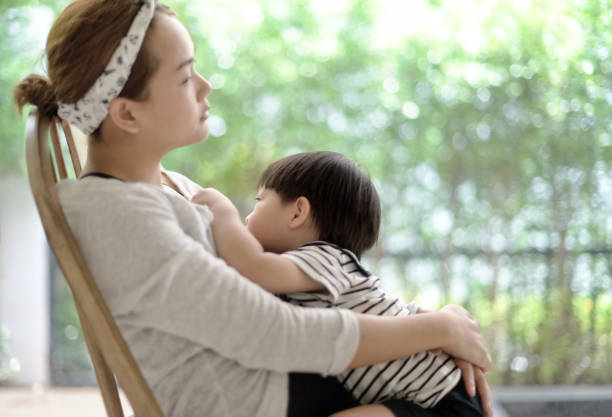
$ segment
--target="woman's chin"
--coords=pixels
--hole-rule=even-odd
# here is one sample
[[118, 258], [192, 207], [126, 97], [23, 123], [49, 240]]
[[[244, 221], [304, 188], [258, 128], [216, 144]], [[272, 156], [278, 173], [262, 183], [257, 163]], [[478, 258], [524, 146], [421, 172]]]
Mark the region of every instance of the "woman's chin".
[[204, 142], [209, 136], [210, 132], [208, 126], [204, 126], [205, 128], [206, 129], [202, 132], [198, 132], [194, 139], [193, 144]]
[[203, 133], [197, 142], [198, 143], [200, 143], [206, 140], [209, 136], [209, 131], [207, 128], [206, 131], [204, 134]]

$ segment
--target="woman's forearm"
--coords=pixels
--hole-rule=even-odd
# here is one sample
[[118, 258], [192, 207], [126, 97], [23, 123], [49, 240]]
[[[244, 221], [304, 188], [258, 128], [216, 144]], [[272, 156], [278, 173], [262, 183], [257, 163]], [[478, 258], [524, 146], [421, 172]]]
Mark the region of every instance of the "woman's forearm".
[[360, 332], [360, 339], [359, 346], [349, 367], [353, 368], [396, 359], [431, 349], [440, 348], [453, 356], [469, 361], [486, 371], [491, 368], [491, 361], [486, 350], [478, 324], [473, 320], [447, 311], [401, 317], [385, 317], [366, 315], [357, 315]]
[[407, 356], [444, 345], [450, 337], [442, 322], [434, 320], [432, 315], [425, 315], [398, 317], [383, 317], [368, 315], [357, 315], [360, 332], [360, 340], [358, 349], [350, 365], [351, 368], [369, 365], [383, 361], [387, 361]]

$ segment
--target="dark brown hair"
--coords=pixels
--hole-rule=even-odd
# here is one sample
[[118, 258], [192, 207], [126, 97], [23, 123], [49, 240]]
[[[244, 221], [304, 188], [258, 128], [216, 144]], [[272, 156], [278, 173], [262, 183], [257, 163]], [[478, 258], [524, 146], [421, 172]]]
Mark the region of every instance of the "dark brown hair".
[[278, 193], [283, 202], [293, 201], [301, 196], [307, 197], [311, 205], [313, 220], [319, 231], [319, 239], [338, 245], [351, 251], [359, 257], [376, 243], [380, 226], [380, 204], [378, 194], [369, 176], [351, 160], [339, 153], [326, 151], [317, 151], [294, 154], [273, 163], [262, 173], [258, 186], [273, 190]]
[[[34, 104], [41, 113], [48, 117], [56, 116], [58, 108], [57, 102], [74, 103], [83, 97], [103, 71], [122, 38], [126, 35], [133, 20], [143, 4], [143, 0], [76, 0], [64, 9], [53, 25], [47, 38], [46, 51], [48, 78], [34, 73], [28, 76], [13, 90], [14, 100], [20, 112], [26, 104]], [[137, 100], [146, 100], [147, 93], [146, 87], [149, 79], [155, 72], [158, 66], [158, 60], [147, 49], [146, 37], [127, 81], [119, 96]], [[176, 15], [169, 7], [156, 2], [156, 11], [172, 16]], [[100, 137], [100, 127], [92, 135], [95, 139]], [[156, 24], [154, 17], [149, 28]]]

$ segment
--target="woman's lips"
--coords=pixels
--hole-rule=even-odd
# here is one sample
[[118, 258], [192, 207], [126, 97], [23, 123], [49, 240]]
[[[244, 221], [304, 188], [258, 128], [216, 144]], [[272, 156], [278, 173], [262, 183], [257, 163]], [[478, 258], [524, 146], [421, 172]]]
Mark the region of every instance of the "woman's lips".
[[208, 108], [205, 108], [200, 119], [201, 121], [205, 121], [208, 117], [209, 116], [208, 111], [210, 108], [211, 107], [206, 107]]

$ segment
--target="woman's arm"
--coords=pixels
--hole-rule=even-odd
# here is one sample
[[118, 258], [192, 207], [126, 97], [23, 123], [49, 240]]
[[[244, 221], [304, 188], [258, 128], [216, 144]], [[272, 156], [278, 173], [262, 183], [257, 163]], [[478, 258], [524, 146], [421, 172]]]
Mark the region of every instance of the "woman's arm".
[[[439, 347], [459, 358], [463, 358], [486, 370], [491, 366], [477, 324], [467, 316], [451, 310], [405, 317], [384, 317], [356, 315], [350, 311], [339, 309], [300, 308], [284, 302], [246, 280], [210, 252], [207, 236], [209, 213], [198, 206], [189, 207], [185, 202], [169, 204], [171, 199], [152, 187], [140, 184], [123, 184], [101, 180], [82, 183], [68, 181], [59, 188], [62, 205], [88, 264], [96, 273], [96, 279], [113, 314], [135, 326], [197, 344], [248, 367], [284, 372], [292, 371], [336, 374], [351, 366], [367, 365], [407, 356], [416, 352]], [[91, 238], [91, 230], [100, 231], [95, 239]], [[182, 229], [189, 224], [189, 233]]]
[[200, 191], [192, 198], [191, 202], [207, 205], [214, 215], [212, 226], [216, 247], [218, 255], [241, 274], [271, 293], [278, 294], [324, 290], [324, 286], [307, 275], [292, 261], [275, 253], [265, 252], [261, 245], [242, 223], [238, 211], [230, 200], [216, 189], [208, 188]]
[[350, 364], [350, 368], [369, 365], [377, 362], [390, 360], [424, 351], [439, 348], [456, 358], [463, 359], [477, 366], [486, 372], [491, 369], [492, 364], [484, 343], [484, 339], [477, 321], [463, 308], [453, 305], [447, 306], [438, 312], [400, 317], [386, 317], [367, 315], [358, 315], [360, 334], [359, 346]]
[[[467, 360], [485, 370], [490, 369], [491, 365], [478, 324], [474, 318], [463, 308], [451, 305], [445, 307], [439, 312], [432, 313], [421, 309], [424, 314], [415, 315], [404, 318], [378, 317], [370, 315], [357, 315], [360, 332], [360, 340], [359, 347], [350, 364], [350, 368], [360, 367], [409, 355], [427, 350], [442, 350], [455, 357]], [[208, 188], [195, 195], [191, 201], [209, 206], [215, 217], [212, 226], [219, 255], [242, 274], [270, 292], [279, 293], [318, 290], [324, 286], [309, 277], [290, 260], [278, 255], [264, 252], [261, 246], [242, 223], [237, 210], [230, 200], [217, 190]]]

